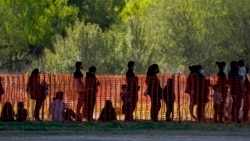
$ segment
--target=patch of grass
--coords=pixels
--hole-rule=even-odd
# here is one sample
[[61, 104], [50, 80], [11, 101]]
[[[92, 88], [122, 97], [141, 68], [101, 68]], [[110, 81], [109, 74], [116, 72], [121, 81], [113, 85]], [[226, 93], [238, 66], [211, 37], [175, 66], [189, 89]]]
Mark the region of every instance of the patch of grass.
[[7, 131], [10, 132], [24, 132], [22, 131], [29, 132], [43, 132], [47, 133], [54, 132], [64, 132], [75, 133], [79, 132], [83, 133], [92, 132], [122, 132], [120, 133], [127, 132], [150, 131], [194, 131], [217, 132], [250, 132], [250, 125], [245, 123], [237, 124], [218, 124], [200, 123], [184, 122], [180, 123], [176, 122], [160, 122], [142, 121], [130, 123], [120, 122], [104, 123], [94, 122], [72, 123], [45, 122], [29, 121], [25, 122], [0, 122], [0, 132], [3, 133]]

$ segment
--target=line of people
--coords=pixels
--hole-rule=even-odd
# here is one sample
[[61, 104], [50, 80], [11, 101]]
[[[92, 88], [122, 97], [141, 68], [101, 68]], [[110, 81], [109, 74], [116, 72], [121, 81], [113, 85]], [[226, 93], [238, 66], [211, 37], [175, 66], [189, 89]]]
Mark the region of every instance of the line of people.
[[[205, 112], [205, 107], [209, 100], [210, 86], [214, 91], [212, 96], [214, 100], [214, 122], [223, 122], [223, 117], [227, 120], [231, 120], [235, 122], [239, 122], [244, 119], [245, 120], [248, 116], [248, 91], [249, 82], [246, 76], [247, 70], [244, 64], [244, 60], [237, 61], [231, 61], [231, 69], [227, 77], [224, 71], [226, 64], [225, 62], [216, 62], [219, 69], [218, 75], [218, 80], [216, 84], [211, 85], [209, 80], [203, 75], [204, 71], [201, 65], [195, 65], [189, 66], [190, 72], [189, 76], [187, 77], [185, 94], [186, 93], [190, 95], [190, 100], [189, 109], [191, 117], [199, 122], [205, 120], [206, 117]], [[81, 121], [84, 119], [88, 121], [93, 121], [93, 114], [96, 101], [96, 97], [100, 83], [95, 76], [96, 72], [96, 68], [92, 65], [84, 78], [82, 72], [83, 66], [82, 62], [76, 62], [75, 66], [76, 69], [73, 75], [74, 77], [74, 86], [78, 96], [76, 108], [76, 113], [71, 109], [67, 108], [67, 106], [63, 101], [63, 92], [58, 91], [50, 107], [50, 113], [52, 116], [52, 121], [74, 121], [72, 120]], [[145, 82], [147, 86], [144, 95], [150, 97], [151, 103], [150, 116], [152, 121], [158, 121], [158, 116], [161, 105], [161, 99], [165, 101], [167, 109], [166, 112], [166, 121], [170, 121], [173, 117], [173, 113], [175, 97], [174, 88], [174, 78], [168, 78], [166, 85], [162, 86], [158, 77], [157, 78], [157, 73], [159, 73], [159, 66], [156, 64], [152, 64], [148, 69]], [[133, 113], [134, 113], [138, 100], [138, 92], [140, 89], [138, 78], [135, 74], [136, 65], [134, 61], [129, 61], [127, 65], [128, 69], [126, 75], [126, 84], [121, 85], [122, 112], [125, 116], [125, 121], [134, 121]], [[34, 114], [35, 120], [41, 120], [39, 112], [45, 99], [49, 92], [48, 89], [48, 83], [46, 83], [45, 78], [41, 81], [39, 69], [34, 69], [29, 79], [26, 90], [31, 99], [35, 100], [36, 102]], [[113, 107], [111, 100], [107, 100], [98, 120], [101, 121], [111, 121], [116, 120], [116, 113]], [[197, 105], [196, 116], [193, 111], [196, 104]], [[8, 106], [11, 103], [6, 102]], [[19, 106], [24, 106], [20, 104]]]
[[[215, 62], [218, 67], [219, 71], [217, 75], [218, 80], [217, 80], [216, 84], [210, 84], [210, 82], [203, 74], [204, 70], [203, 70], [201, 65], [195, 65], [189, 66], [190, 73], [188, 77], [187, 77], [185, 93], [189, 94], [190, 98], [189, 110], [191, 117], [199, 122], [205, 120], [205, 107], [208, 102], [209, 92], [211, 86], [214, 94], [210, 95], [213, 99], [214, 103], [213, 102], [214, 116], [214, 122], [218, 122], [222, 123], [224, 118], [224, 121], [236, 122], [247, 121], [248, 119], [248, 101], [249, 85], [249, 81], [247, 77], [247, 69], [244, 64], [243, 59], [238, 61], [232, 61], [230, 65], [231, 68], [227, 76], [225, 73], [226, 63], [224, 62]], [[196, 106], [197, 104], [196, 117], [193, 112], [195, 104]]]

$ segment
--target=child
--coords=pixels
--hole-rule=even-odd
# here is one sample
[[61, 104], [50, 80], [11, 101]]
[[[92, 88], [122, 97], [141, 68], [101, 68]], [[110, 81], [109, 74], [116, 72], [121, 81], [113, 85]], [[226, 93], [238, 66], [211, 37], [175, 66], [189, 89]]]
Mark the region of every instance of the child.
[[14, 114], [15, 116], [13, 109], [13, 108], [10, 102], [6, 102], [3, 107], [1, 114], [1, 120], [5, 122], [10, 121], [14, 121]]
[[27, 111], [24, 107], [24, 103], [22, 102], [18, 102], [17, 107], [17, 111], [16, 120], [20, 122], [22, 121], [26, 121], [27, 117], [28, 113], [27, 115]]
[[218, 85], [214, 85], [213, 87], [214, 93], [212, 96], [212, 97], [214, 101], [213, 107], [214, 109], [214, 122], [217, 122], [217, 116], [219, 116], [219, 121], [222, 122], [223, 112], [222, 113], [223, 109], [223, 99], [222, 95], [219, 91]]
[[111, 100], [106, 100], [105, 105], [105, 106], [102, 110], [98, 120], [102, 122], [111, 122], [117, 120], [116, 117], [116, 113], [114, 108], [113, 108]]

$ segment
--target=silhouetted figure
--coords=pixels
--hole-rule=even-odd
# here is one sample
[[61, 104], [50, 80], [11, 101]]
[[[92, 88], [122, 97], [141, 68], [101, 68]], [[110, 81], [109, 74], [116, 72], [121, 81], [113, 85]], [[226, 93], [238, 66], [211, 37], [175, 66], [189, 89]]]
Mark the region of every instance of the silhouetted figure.
[[152, 64], [148, 69], [147, 75], [146, 77], [147, 91], [147, 95], [149, 95], [151, 100], [151, 120], [156, 121], [158, 121], [158, 114], [161, 107], [161, 103], [160, 101], [162, 98], [162, 89], [160, 84], [160, 80], [158, 78], [156, 74], [159, 73], [159, 68], [157, 64]]
[[172, 117], [173, 117], [174, 106], [175, 96], [174, 89], [174, 85], [173, 78], [168, 78], [167, 81], [167, 85], [164, 87], [163, 92], [163, 97], [166, 104], [167, 109], [166, 114], [166, 121], [170, 121], [172, 118], [170, 118], [170, 114], [172, 113]]
[[11, 103], [10, 102], [6, 102], [3, 107], [1, 114], [1, 121], [7, 122], [8, 121], [14, 121], [14, 118], [15, 114]]
[[106, 100], [104, 108], [103, 108], [99, 117], [98, 121], [105, 122], [111, 122], [117, 120], [116, 115], [115, 109], [113, 107], [111, 100]]
[[[85, 87], [84, 77], [81, 71], [83, 69], [83, 65], [82, 62], [76, 62], [75, 65], [76, 69], [73, 75], [74, 79], [74, 83], [75, 89], [77, 93], [78, 98], [77, 102], [76, 111], [77, 121], [82, 121], [82, 116], [84, 108], [83, 109], [84, 101], [84, 97], [86, 92]], [[80, 113], [81, 109], [82, 107], [82, 114]]]
[[50, 113], [52, 116], [52, 121], [57, 121], [61, 122], [64, 121], [63, 113], [64, 113], [67, 108], [67, 106], [65, 102], [63, 102], [63, 92], [59, 91], [56, 94], [56, 96], [52, 103], [51, 102]]
[[27, 119], [28, 113], [26, 109], [24, 107], [24, 103], [22, 102], [18, 102], [17, 107], [17, 111], [16, 120], [20, 122], [28, 120]]
[[194, 107], [194, 105], [197, 105], [197, 99], [196, 101], [197, 96], [193, 95], [195, 94], [194, 91], [194, 82], [193, 82], [195, 77], [197, 73], [197, 67], [194, 65], [190, 65], [192, 66], [189, 66], [190, 73], [187, 78], [186, 82], [186, 86], [185, 93], [189, 94], [190, 98], [189, 108], [190, 114], [192, 118], [197, 119], [194, 115], [193, 111]]
[[238, 62], [234, 61], [232, 61], [231, 64], [231, 70], [229, 71], [228, 78], [230, 88], [232, 97], [233, 98], [232, 113], [232, 121], [235, 122], [239, 122], [239, 111], [241, 106], [241, 102], [243, 95], [242, 78], [239, 74], [239, 67]]
[[40, 74], [39, 69], [34, 69], [32, 72], [28, 82], [27, 88], [26, 90], [30, 96], [31, 99], [36, 100], [35, 111], [34, 110], [35, 120], [36, 120], [40, 121], [39, 112], [45, 99], [48, 94], [48, 84], [44, 81], [46, 80], [42, 80], [41, 84], [40, 81]]
[[249, 87], [249, 80], [247, 76], [247, 71], [249, 70], [245, 67], [245, 63], [244, 60], [240, 60], [238, 61], [239, 67], [239, 71], [238, 71], [241, 78], [242, 76], [242, 81], [243, 97], [243, 106], [242, 104], [243, 111], [242, 120], [247, 121], [248, 121], [248, 117], [249, 105], [248, 101], [250, 100], [248, 100], [249, 96], [249, 90], [250, 92]]
[[2, 95], [5, 93], [2, 83], [2, 80], [0, 76], [0, 102], [1, 100]]
[[125, 121], [133, 121], [133, 113], [136, 107], [136, 106], [138, 99], [138, 92], [140, 87], [138, 85], [138, 79], [136, 75], [134, 73], [136, 67], [134, 62], [133, 61], [129, 61], [128, 64], [128, 70], [126, 74], [126, 78], [127, 84], [125, 87], [125, 91], [124, 89], [122, 96], [123, 103], [122, 108], [123, 114], [125, 114]]
[[100, 83], [96, 78], [95, 73], [96, 75], [96, 68], [93, 66], [92, 65], [89, 69], [89, 72], [86, 73], [86, 79], [85, 77], [86, 87], [85, 103], [84, 108], [85, 117], [88, 121], [92, 121], [93, 120], [93, 116], [94, 108], [96, 101], [96, 96], [98, 91], [98, 87], [100, 84]]

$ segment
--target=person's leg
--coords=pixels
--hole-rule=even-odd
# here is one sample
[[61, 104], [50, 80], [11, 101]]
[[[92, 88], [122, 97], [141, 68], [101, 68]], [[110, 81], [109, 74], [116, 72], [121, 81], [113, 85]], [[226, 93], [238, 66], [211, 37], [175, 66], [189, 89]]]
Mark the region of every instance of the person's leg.
[[213, 118], [215, 123], [217, 123], [217, 119], [218, 111], [218, 107], [219, 105], [214, 102], [213, 107], [214, 113], [214, 117]]
[[80, 121], [81, 121], [82, 117], [81, 113], [80, 112], [81, 109], [84, 103], [84, 99], [82, 95], [80, 94], [78, 94], [78, 99], [76, 108], [76, 112], [77, 120]]
[[44, 99], [40, 98], [42, 99], [36, 99], [35, 112], [34, 111], [35, 116], [35, 120], [40, 120], [39, 113], [40, 110], [42, 106]]

